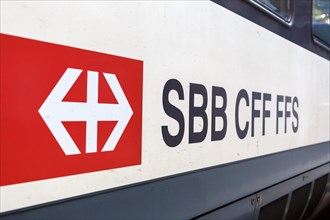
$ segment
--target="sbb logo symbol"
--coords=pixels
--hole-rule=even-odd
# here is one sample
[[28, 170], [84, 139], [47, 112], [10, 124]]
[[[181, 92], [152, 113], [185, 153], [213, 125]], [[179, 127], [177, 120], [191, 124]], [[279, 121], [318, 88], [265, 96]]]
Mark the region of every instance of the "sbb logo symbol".
[[102, 104], [98, 103], [98, 72], [88, 71], [87, 84], [87, 103], [77, 102], [63, 102], [63, 100], [83, 70], [68, 68], [60, 80], [56, 85], [39, 110], [39, 112], [63, 150], [66, 155], [79, 154], [81, 153], [76, 145], [70, 136], [66, 131], [61, 121], [86, 121], [87, 125], [86, 132], [86, 153], [90, 153], [97, 152], [97, 121], [117, 121], [117, 124], [103, 147], [102, 151], [109, 151], [114, 150], [133, 113], [124, 93], [115, 75], [113, 74], [104, 73], [104, 76], [108, 84], [112, 90], [119, 104]]
[[0, 85], [1, 103], [0, 186], [65, 176], [125, 167], [141, 164], [142, 122], [142, 95], [143, 61], [96, 52], [28, 39], [1, 34], [1, 78]]

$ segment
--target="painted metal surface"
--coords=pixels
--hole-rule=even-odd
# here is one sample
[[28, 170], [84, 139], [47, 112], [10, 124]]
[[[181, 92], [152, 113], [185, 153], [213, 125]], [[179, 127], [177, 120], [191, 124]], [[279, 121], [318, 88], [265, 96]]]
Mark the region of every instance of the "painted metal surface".
[[1, 103], [1, 163], [0, 186], [4, 186], [71, 175], [131, 166], [141, 164], [142, 126], [142, 77], [143, 63], [132, 59], [104, 54], [2, 34], [1, 35]]
[[[28, 219], [43, 219], [51, 216], [55, 219], [128, 219], [190, 219], [205, 214], [236, 200], [254, 194], [259, 191], [298, 175], [306, 171], [323, 165], [329, 162], [329, 142], [321, 144], [313, 145], [275, 154], [205, 169], [163, 178], [116, 189], [104, 191], [36, 206], [25, 209], [5, 213], [0, 217], [4, 220], [21, 218]], [[295, 186], [288, 184], [284, 188], [278, 187], [274, 191], [268, 190], [268, 194], [275, 198], [286, 190], [292, 190]], [[248, 209], [237, 209], [237, 215], [244, 213], [251, 216]], [[309, 181], [321, 174], [312, 172]], [[294, 184], [302, 185], [300, 180]], [[264, 202], [270, 201], [267, 196]]]
[[[104, 53], [133, 58], [144, 62], [143, 76], [142, 119], [142, 164], [136, 166], [61, 177], [51, 179], [1, 186], [1, 212], [8, 211], [104, 190], [206, 168], [253, 158], [320, 143], [327, 148], [329, 141], [329, 61], [263, 28], [212, 2], [199, 1], [185, 2], [79, 2], [79, 7], [73, 2], [13, 2], [1, 1], [1, 33], [16, 36]], [[180, 120], [185, 122], [183, 126], [165, 110], [164, 103], [165, 98], [183, 114]], [[171, 148], [166, 142], [162, 128], [167, 128], [171, 137], [183, 131], [180, 143]], [[305, 168], [319, 163], [314, 160], [326, 162], [327, 150], [313, 160], [303, 155], [304, 163], [298, 165]], [[281, 161], [279, 171], [282, 178], [288, 178], [281, 171], [288, 170], [288, 174], [295, 169], [289, 161]], [[165, 85], [172, 79], [176, 80], [179, 89], [170, 89], [168, 94], [164, 93]], [[242, 130], [247, 125], [246, 135], [240, 136], [237, 127], [237, 123]], [[220, 138], [213, 138], [212, 133], [224, 131], [225, 135]], [[251, 168], [257, 173], [262, 172], [262, 168], [251, 164]], [[271, 184], [275, 180], [268, 176], [264, 183]], [[249, 177], [245, 184], [252, 187]], [[231, 195], [233, 200], [242, 194]], [[189, 138], [201, 134], [202, 138]], [[198, 106], [204, 106], [202, 110], [198, 110]], [[252, 188], [263, 186], [257, 184]], [[212, 195], [211, 191], [205, 195]]]
[[318, 45], [313, 42], [314, 41], [311, 28], [312, 17], [311, 2], [303, 0], [301, 1], [293, 1], [293, 19], [291, 22], [291, 27], [289, 28], [279, 22], [266, 12], [256, 9], [252, 4], [248, 3], [251, 0], [245, 1], [230, 1], [212, 0], [217, 4], [224, 7], [241, 16], [261, 26], [286, 39], [304, 48], [325, 58], [326, 59], [330, 60], [329, 48], [324, 48], [321, 43]]

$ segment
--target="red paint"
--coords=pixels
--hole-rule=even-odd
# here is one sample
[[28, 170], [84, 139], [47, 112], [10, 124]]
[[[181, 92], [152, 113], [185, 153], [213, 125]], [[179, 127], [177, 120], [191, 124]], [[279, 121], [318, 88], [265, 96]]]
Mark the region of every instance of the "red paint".
[[[1, 34], [1, 109], [0, 182], [1, 186], [78, 174], [141, 164], [142, 111], [142, 93], [143, 65], [142, 61], [80, 49], [7, 35]], [[63, 122], [69, 133], [83, 154], [66, 156], [41, 117], [38, 111], [41, 106], [67, 68], [83, 69], [85, 74], [87, 70], [96, 71], [100, 73], [111, 73], [115, 74], [133, 111], [133, 114], [114, 151], [110, 152], [85, 153], [85, 135], [85, 122]], [[86, 101], [86, 76], [81, 76], [63, 101]], [[110, 88], [101, 77], [99, 91], [99, 102], [116, 103]], [[102, 145], [117, 122], [99, 122], [98, 145]]]

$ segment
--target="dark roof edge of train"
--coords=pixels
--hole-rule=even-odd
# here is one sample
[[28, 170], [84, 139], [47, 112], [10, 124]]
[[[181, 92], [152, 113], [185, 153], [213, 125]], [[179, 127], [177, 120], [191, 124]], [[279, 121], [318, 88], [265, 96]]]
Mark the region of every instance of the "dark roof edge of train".
[[329, 50], [316, 42], [313, 38], [312, 31], [312, 1], [295, 1], [293, 5], [293, 19], [291, 25], [285, 25], [273, 17], [268, 15], [263, 11], [253, 6], [252, 4], [245, 0], [226, 1], [224, 0], [210, 0], [213, 2], [243, 17], [290, 41], [330, 61], [330, 54]]

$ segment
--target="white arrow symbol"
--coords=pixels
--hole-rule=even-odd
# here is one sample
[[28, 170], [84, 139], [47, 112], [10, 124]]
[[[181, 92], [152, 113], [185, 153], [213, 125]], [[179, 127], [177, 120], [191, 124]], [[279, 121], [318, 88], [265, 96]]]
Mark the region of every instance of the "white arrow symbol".
[[133, 113], [133, 112], [119, 83], [115, 75], [113, 74], [103, 73], [113, 93], [117, 100], [118, 104], [104, 104], [98, 103], [98, 72], [88, 71], [87, 84], [87, 102], [64, 102], [62, 101], [82, 72], [82, 70], [78, 69], [68, 68], [51, 92], [40, 108], [39, 113], [51, 131], [57, 141], [66, 155], [80, 154], [81, 153], [61, 122], [64, 121], [86, 121], [86, 153], [90, 153], [97, 152], [97, 121], [117, 121], [117, 124], [103, 147], [102, 151], [110, 151], [114, 150]]

